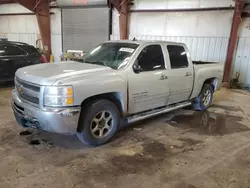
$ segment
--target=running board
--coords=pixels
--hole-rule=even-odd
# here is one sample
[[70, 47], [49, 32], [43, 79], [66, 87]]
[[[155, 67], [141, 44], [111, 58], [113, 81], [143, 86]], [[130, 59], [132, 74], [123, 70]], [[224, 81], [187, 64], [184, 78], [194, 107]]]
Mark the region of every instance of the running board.
[[128, 123], [132, 123], [146, 119], [154, 116], [162, 114], [175, 110], [189, 106], [193, 103], [190, 102], [182, 102], [184, 103], [180, 103], [173, 105], [171, 105], [167, 107], [159, 109], [153, 110], [148, 112], [144, 112], [140, 114], [137, 114], [133, 116], [127, 118]]

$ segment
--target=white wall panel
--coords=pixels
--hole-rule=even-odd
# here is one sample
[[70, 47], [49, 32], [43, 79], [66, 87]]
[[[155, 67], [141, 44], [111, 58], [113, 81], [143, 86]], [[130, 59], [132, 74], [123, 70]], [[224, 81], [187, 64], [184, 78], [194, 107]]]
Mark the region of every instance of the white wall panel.
[[250, 86], [250, 29], [249, 27], [250, 23], [250, 19], [248, 18], [249, 19], [244, 19], [240, 26], [239, 32], [238, 35], [238, 42], [236, 48], [236, 50], [234, 56], [232, 68], [232, 74], [231, 72], [232, 77], [236, 77], [235, 76], [238, 71], [240, 73], [239, 82], [242, 85], [246, 86]]
[[117, 10], [115, 9], [113, 9], [112, 12], [112, 34], [118, 36], [120, 35], [119, 28], [119, 14]]
[[[16, 16], [0, 16], [0, 37], [7, 37], [9, 40], [16, 41], [24, 42], [35, 46], [36, 44], [36, 40], [40, 38], [39, 29], [36, 17], [35, 15], [20, 15]], [[52, 53], [55, 57], [55, 60], [58, 61], [60, 60], [60, 56], [62, 53], [61, 29], [61, 10], [59, 9], [54, 8], [50, 10], [52, 11], [50, 12], [56, 13], [51, 15], [51, 31]], [[0, 13], [21, 13], [30, 12], [29, 10], [18, 4], [8, 4], [6, 5], [0, 5]]]
[[198, 12], [178, 12], [172, 13], [174, 12], [160, 13], [131, 13], [130, 28], [130, 35], [155, 35], [178, 36], [205, 36], [224, 37], [229, 36], [231, 26], [231, 22], [233, 14], [233, 11], [202, 11]]
[[19, 4], [4, 4], [0, 6], [0, 13], [4, 14], [7, 13], [5, 14], [10, 13], [25, 13], [32, 12]]
[[55, 14], [52, 14], [51, 17], [51, 33], [56, 35], [61, 34], [62, 29], [61, 26], [61, 9], [55, 8], [49, 10]]
[[153, 14], [155, 13], [150, 14], [144, 13], [133, 13], [131, 14], [130, 29], [130, 34], [133, 35], [138, 35], [136, 34], [143, 35], [149, 35], [147, 34], [154, 35], [164, 35], [164, 32], [166, 28], [166, 15], [163, 13]]
[[135, 4], [133, 8], [136, 9], [170, 9], [189, 8], [200, 8], [219, 7], [225, 7], [234, 6], [234, 1], [230, 0], [135, 0]]
[[0, 33], [8, 33], [9, 31], [9, 21], [6, 17], [0, 16]]
[[191, 12], [178, 12], [174, 13], [172, 12], [168, 12], [170, 13], [165, 13], [165, 23], [162, 23], [165, 25], [165, 29], [164, 34], [168, 36], [196, 36], [197, 30], [199, 25], [198, 21], [199, 15], [199, 13]]
[[[228, 42], [228, 37], [197, 37], [177, 36], [156, 36], [142, 35], [138, 35], [138, 36], [130, 36], [131, 41], [134, 37], [135, 37], [139, 40], [159, 40], [176, 42], [180, 42], [185, 43], [188, 47], [190, 51], [193, 60], [198, 61], [211, 61], [223, 63], [225, 62], [227, 48]], [[112, 39], [116, 40], [115, 38]]]
[[[152, 35], [175, 36], [200, 36], [209, 37], [211, 36], [216, 37], [228, 37], [230, 33], [232, 19], [233, 15], [233, 11], [229, 10], [228, 11], [224, 11], [186, 12], [181, 12], [151, 13], [131, 13], [130, 20], [130, 24], [129, 31], [130, 35]], [[112, 37], [119, 36], [119, 15], [116, 11], [113, 15], [113, 22]]]
[[39, 28], [37, 22], [36, 16], [25, 16], [26, 26], [26, 31], [24, 32], [29, 33], [39, 33]]
[[51, 17], [51, 42], [52, 54], [54, 55], [55, 61], [59, 61], [62, 53], [62, 35], [61, 30], [62, 32], [61, 25], [61, 9], [55, 8], [54, 8], [50, 10], [52, 11], [50, 12], [54, 12], [56, 14], [52, 14]]
[[[177, 12], [155, 13], [131, 13], [130, 26], [130, 31], [129, 38], [132, 39], [135, 37], [142, 40], [164, 40], [169, 41], [180, 42], [184, 43], [189, 47], [193, 60], [210, 61], [216, 61], [221, 63], [225, 62], [227, 46], [232, 22], [233, 11], [229, 10], [227, 11], [210, 11], [188, 12]], [[112, 26], [117, 28], [113, 28], [113, 34], [110, 38], [114, 40], [119, 39], [119, 33], [116, 32], [119, 27], [119, 23]]]

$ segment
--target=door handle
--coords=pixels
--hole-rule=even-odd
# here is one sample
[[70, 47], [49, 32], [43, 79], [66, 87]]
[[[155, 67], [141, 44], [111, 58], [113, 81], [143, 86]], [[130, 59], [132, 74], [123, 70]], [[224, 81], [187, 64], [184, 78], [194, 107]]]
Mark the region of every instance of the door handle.
[[190, 72], [186, 72], [185, 76], [191, 76], [193, 74]]
[[164, 75], [161, 75], [160, 80], [164, 80], [168, 79], [168, 76]]

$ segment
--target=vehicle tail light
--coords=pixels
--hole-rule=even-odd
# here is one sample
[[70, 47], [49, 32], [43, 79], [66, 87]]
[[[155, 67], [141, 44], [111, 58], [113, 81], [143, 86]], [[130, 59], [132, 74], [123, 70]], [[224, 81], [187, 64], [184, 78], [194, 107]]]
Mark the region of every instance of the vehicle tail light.
[[43, 63], [47, 63], [46, 57], [43, 55], [42, 54], [40, 58], [42, 62]]

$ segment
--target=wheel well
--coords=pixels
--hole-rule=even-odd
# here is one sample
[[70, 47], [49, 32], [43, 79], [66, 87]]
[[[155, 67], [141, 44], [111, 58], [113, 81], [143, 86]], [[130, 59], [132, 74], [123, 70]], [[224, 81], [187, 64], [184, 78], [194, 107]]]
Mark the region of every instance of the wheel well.
[[206, 80], [205, 79], [203, 86], [206, 84], [210, 84], [213, 88], [214, 92], [217, 87], [218, 80], [216, 79], [218, 78], [210, 78]]
[[[99, 99], [102, 100], [100, 99], [105, 99], [110, 101], [114, 103], [117, 107], [120, 112], [121, 115], [123, 115], [123, 110], [121, 102], [118, 98], [119, 94], [120, 93], [115, 92], [111, 92], [111, 93], [100, 94], [86, 98], [81, 104], [81, 106], [83, 110], [83, 112], [82, 110], [80, 116], [84, 115], [84, 109], [86, 109], [85, 107], [89, 105], [91, 102]], [[77, 132], [79, 132], [81, 128], [79, 123], [81, 122], [78, 122]]]
[[90, 97], [85, 99], [81, 104], [81, 108], [82, 106], [83, 108], [91, 102], [95, 100], [101, 99], [105, 99], [110, 101], [114, 103], [116, 105], [122, 115], [123, 110], [121, 102], [117, 97], [117, 93], [116, 92], [112, 92], [110, 93], [100, 94], [93, 96]]

